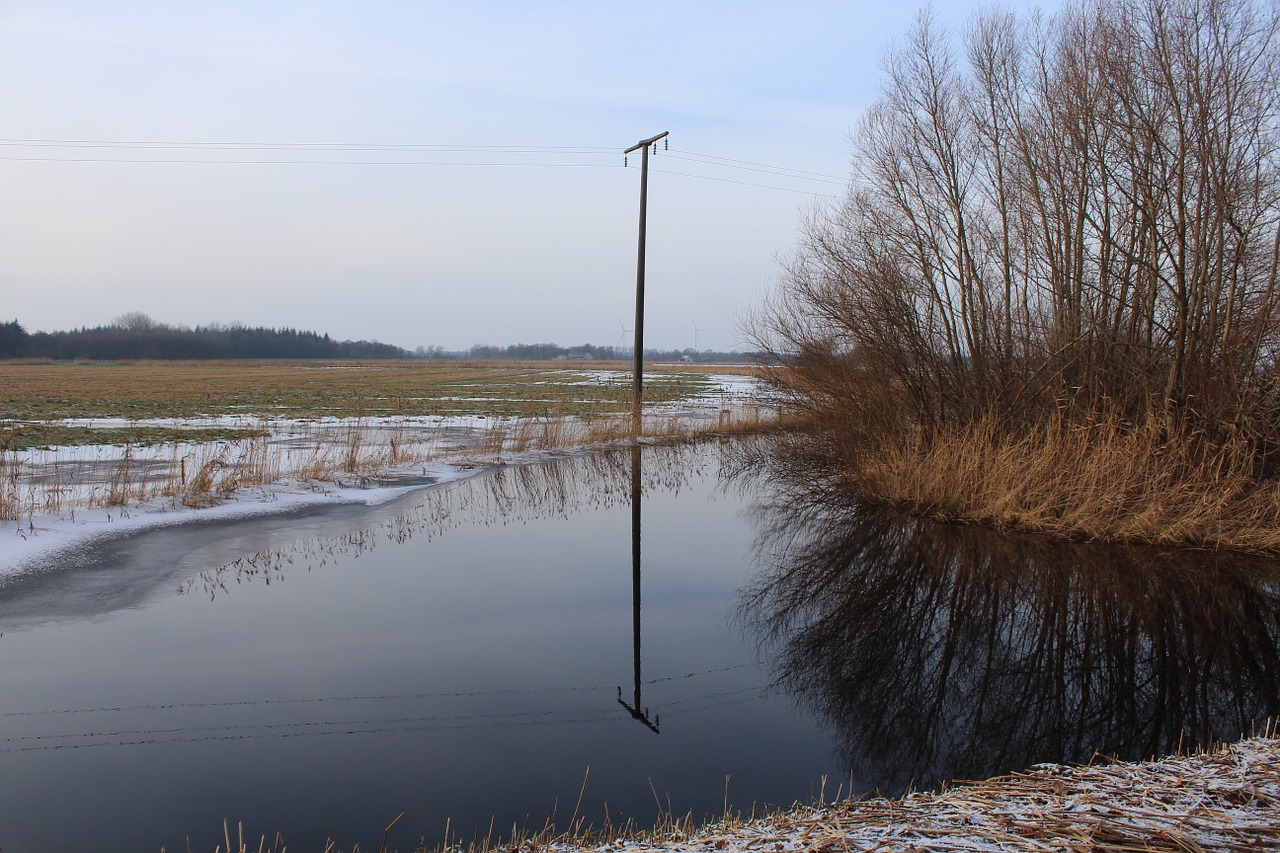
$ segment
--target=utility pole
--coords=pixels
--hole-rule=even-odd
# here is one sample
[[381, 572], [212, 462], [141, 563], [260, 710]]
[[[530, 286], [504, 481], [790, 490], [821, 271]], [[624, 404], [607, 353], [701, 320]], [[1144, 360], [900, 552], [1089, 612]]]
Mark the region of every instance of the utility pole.
[[636, 313], [634, 337], [633, 420], [633, 433], [638, 437], [642, 431], [642, 375], [646, 228], [647, 210], [647, 178], [649, 150], [656, 142], [668, 136], [669, 132], [664, 132], [639, 142], [624, 152], [624, 156], [638, 150], [642, 150], [642, 171], [640, 197], [636, 300]]

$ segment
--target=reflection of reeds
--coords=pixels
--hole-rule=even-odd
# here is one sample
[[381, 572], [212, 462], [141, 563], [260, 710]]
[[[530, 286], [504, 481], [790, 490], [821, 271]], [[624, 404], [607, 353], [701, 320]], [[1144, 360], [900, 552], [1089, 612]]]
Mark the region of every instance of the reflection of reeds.
[[[366, 527], [331, 537], [299, 540], [237, 559], [182, 583], [178, 591], [184, 594], [200, 590], [211, 598], [260, 576], [268, 584], [283, 577], [290, 568], [311, 567], [370, 552], [383, 542], [402, 543], [419, 536], [431, 539], [464, 524], [486, 526], [568, 515], [586, 507], [605, 508], [631, 500], [631, 448], [606, 449], [594, 453], [560, 456], [544, 463], [500, 466], [488, 476], [467, 480], [445, 489], [426, 489], [407, 507]], [[701, 451], [694, 442], [646, 446], [641, 490], [684, 488], [698, 468]]]

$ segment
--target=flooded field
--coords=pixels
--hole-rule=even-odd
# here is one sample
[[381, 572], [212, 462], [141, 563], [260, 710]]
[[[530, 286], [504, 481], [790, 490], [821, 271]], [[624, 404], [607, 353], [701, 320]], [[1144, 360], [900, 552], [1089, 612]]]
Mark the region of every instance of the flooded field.
[[[631, 436], [632, 375], [617, 364], [407, 362], [168, 362], [48, 364], [0, 363], [0, 387], [5, 388], [5, 409], [0, 421], [0, 522], [44, 519], [83, 510], [151, 504], [150, 510], [209, 506], [241, 491], [288, 484], [310, 489], [342, 487], [440, 466], [470, 465], [503, 454], [544, 453], [604, 444]], [[777, 416], [748, 365], [653, 365], [645, 372], [643, 434], [668, 441], [711, 431], [752, 430]]]
[[574, 455], [543, 464], [504, 466], [464, 481], [399, 494], [381, 503], [310, 507], [254, 518], [207, 520], [93, 541], [0, 581], [0, 645], [7, 688], [0, 697], [0, 844], [7, 853], [54, 849], [211, 851], [222, 842], [223, 821], [242, 822], [248, 839], [280, 832], [290, 849], [377, 849], [384, 827], [404, 811], [389, 838], [392, 849], [510, 834], [513, 826], [569, 825], [575, 818], [646, 826], [667, 811], [699, 818], [819, 796], [904, 789], [1105, 754], [1133, 759], [1249, 732], [1280, 710], [1280, 576], [1270, 562], [1013, 539], [977, 529], [939, 526], [848, 505], [804, 480], [753, 465], [733, 442]]
[[823, 775], [838, 772], [826, 737], [784, 696], [770, 694], [751, 639], [733, 624], [734, 595], [746, 572], [749, 539], [743, 496], [716, 492], [717, 446], [659, 452], [643, 470], [642, 647], [637, 647], [631, 453], [580, 457], [540, 466], [514, 467], [376, 507], [354, 506], [253, 520], [201, 523], [101, 542], [0, 586], [0, 640], [7, 687], [1, 699], [0, 843], [7, 852], [64, 848], [126, 849], [213, 850], [228, 817], [256, 835], [282, 832], [291, 849], [322, 849], [325, 839], [374, 850], [387, 822], [406, 811], [392, 838], [402, 850], [424, 837], [442, 841], [447, 823], [465, 837], [553, 819], [567, 825], [576, 809], [591, 820], [652, 822], [660, 809], [719, 814], [727, 794], [735, 807], [816, 796]]

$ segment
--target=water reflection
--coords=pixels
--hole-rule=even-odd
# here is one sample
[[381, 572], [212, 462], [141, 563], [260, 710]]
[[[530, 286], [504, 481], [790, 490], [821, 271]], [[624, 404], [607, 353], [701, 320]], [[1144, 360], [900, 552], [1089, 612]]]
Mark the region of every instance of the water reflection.
[[[403, 544], [420, 537], [430, 541], [461, 526], [502, 526], [549, 518], [566, 518], [585, 510], [606, 509], [629, 502], [633, 509], [633, 570], [638, 614], [640, 504], [643, 493], [657, 489], [677, 494], [686, 486], [705, 475], [707, 456], [695, 445], [639, 447], [560, 458], [549, 464], [525, 464], [503, 467], [478, 478], [420, 492], [401, 510], [388, 514], [384, 508], [374, 508], [375, 521], [332, 535], [295, 539], [279, 546], [261, 549], [185, 579], [177, 588], [180, 594], [199, 593], [214, 599], [231, 592], [236, 586], [259, 580], [267, 584], [283, 581], [289, 572], [321, 567], [340, 558], [358, 558], [384, 544]], [[647, 471], [640, 463], [641, 452], [651, 460]]]
[[[290, 569], [320, 567], [340, 557], [360, 557], [385, 542], [404, 543], [420, 535], [430, 540], [461, 524], [489, 526], [556, 516], [563, 518], [587, 508], [607, 508], [627, 499], [631, 509], [633, 672], [632, 702], [625, 701], [619, 685], [617, 702], [635, 719], [655, 733], [659, 733], [659, 721], [642, 702], [641, 631], [641, 539], [643, 496], [646, 489], [658, 488], [675, 492], [703, 473], [706, 457], [688, 445], [647, 447], [636, 444], [628, 450], [565, 458], [551, 465], [527, 465], [500, 469], [485, 477], [424, 494], [405, 510], [375, 524], [335, 536], [298, 540], [281, 547], [255, 552], [181, 582], [178, 594], [198, 592], [213, 600], [232, 591], [233, 587], [259, 580], [268, 585], [282, 581]], [[648, 454], [652, 460], [649, 479], [644, 478], [643, 455]]]
[[641, 639], [641, 531], [643, 490], [642, 485], [642, 449], [638, 444], [632, 446], [630, 454], [631, 470], [631, 517], [633, 628], [633, 702], [629, 705], [622, 697], [621, 686], [618, 691], [618, 703], [628, 711], [632, 717], [655, 733], [659, 733], [659, 721], [656, 717], [651, 719], [648, 708], [642, 704]]
[[888, 792], [954, 778], [981, 778], [1046, 761], [1087, 761], [1095, 752], [1133, 759], [1245, 733], [1280, 711], [1280, 580], [1275, 563], [1227, 555], [1042, 542], [969, 527], [936, 524], [854, 505], [819, 487], [793, 480], [776, 485], [770, 498], [758, 506], [761, 572], [743, 596], [740, 613], [773, 657], [775, 684], [817, 712], [834, 730], [841, 754], [859, 782]]
[[[41, 621], [3, 636], [5, 690], [0, 700], [0, 787], [5, 851], [74, 848], [91, 825], [102, 849], [184, 847], [214, 849], [227, 816], [253, 833], [283, 831], [290, 847], [321, 849], [329, 836], [343, 849], [376, 845], [391, 817], [405, 810], [400, 840], [439, 837], [447, 826], [464, 834], [571, 814], [599, 825], [605, 818], [651, 825], [658, 801], [680, 813], [721, 814], [727, 793], [730, 808], [802, 799], [822, 775], [838, 776], [827, 739], [782, 696], [768, 696], [750, 645], [724, 618], [744, 575], [744, 502], [713, 491], [721, 451], [706, 445], [694, 448], [644, 448], [640, 467], [629, 449], [604, 457], [570, 458], [541, 467], [515, 468], [372, 506], [294, 516], [281, 528], [238, 522], [172, 528], [110, 543], [111, 561], [94, 568], [104, 585], [126, 568], [130, 581], [160, 574], [162, 593], [103, 619], [81, 617], [100, 605], [87, 596], [73, 618]], [[636, 656], [636, 610], [643, 615], [643, 671]], [[78, 569], [47, 573], [70, 578], [58, 588], [74, 596]], [[643, 544], [643, 566], [627, 559], [628, 545]], [[660, 738], [630, 714], [633, 709], [662, 730]], [[172, 594], [183, 577], [190, 595]], [[642, 509], [643, 530], [630, 524]]]

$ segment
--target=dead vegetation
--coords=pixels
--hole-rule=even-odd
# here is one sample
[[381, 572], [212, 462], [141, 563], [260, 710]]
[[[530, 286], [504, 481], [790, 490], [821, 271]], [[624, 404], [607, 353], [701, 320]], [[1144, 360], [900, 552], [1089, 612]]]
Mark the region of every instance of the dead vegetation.
[[1068, 5], [1052, 17], [1021, 18], [1000, 9], [978, 13], [959, 42], [943, 34], [928, 11], [889, 56], [881, 94], [855, 134], [855, 182], [843, 204], [813, 214], [775, 302], [760, 317], [759, 338], [783, 366], [777, 381], [803, 413], [838, 477], [864, 495], [938, 514], [1087, 536], [1251, 548], [1275, 548], [1280, 454], [1280, 50], [1280, 9], [1250, 0], [1097, 0]]

